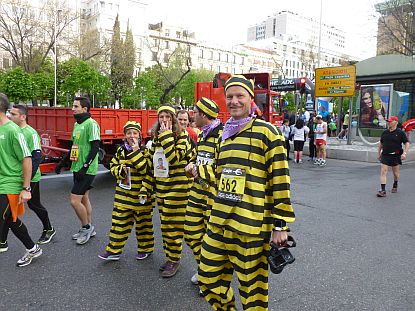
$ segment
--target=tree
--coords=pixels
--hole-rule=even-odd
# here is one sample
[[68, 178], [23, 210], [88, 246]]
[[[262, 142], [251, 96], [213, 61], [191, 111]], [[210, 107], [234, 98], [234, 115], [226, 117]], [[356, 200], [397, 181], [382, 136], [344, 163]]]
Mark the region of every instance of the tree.
[[15, 64], [22, 67], [27, 72], [37, 72], [44, 62], [54, 46], [55, 41], [55, 37], [61, 37], [63, 41], [67, 39], [64, 31], [74, 20], [78, 19], [78, 14], [72, 11], [65, 5], [63, 0], [47, 0], [40, 2], [41, 6], [35, 7], [31, 1], [27, 0], [2, 0], [0, 3], [0, 48], [10, 54]]
[[33, 94], [33, 85], [32, 80], [29, 74], [24, 71], [22, 67], [18, 66], [14, 68], [7, 71], [2, 74], [1, 92], [7, 95], [11, 102], [27, 101], [31, 99]]
[[375, 5], [376, 10], [381, 14], [378, 20], [378, 32], [377, 53], [378, 55], [387, 54], [401, 54], [411, 56], [415, 55], [415, 0], [389, 0]]
[[127, 26], [125, 41], [121, 39], [120, 25], [119, 20], [117, 15], [114, 25], [111, 47], [111, 72], [110, 76], [112, 84], [112, 91], [115, 99], [119, 101], [121, 106], [121, 98], [130, 91], [132, 87], [135, 64], [135, 48], [131, 29]]

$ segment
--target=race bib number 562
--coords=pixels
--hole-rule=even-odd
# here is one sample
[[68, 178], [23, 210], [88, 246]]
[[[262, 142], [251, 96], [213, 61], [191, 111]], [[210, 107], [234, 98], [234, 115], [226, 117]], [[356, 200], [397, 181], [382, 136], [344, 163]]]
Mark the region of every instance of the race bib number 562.
[[241, 202], [244, 193], [246, 177], [246, 173], [244, 169], [229, 167], [224, 167], [221, 176], [219, 184], [218, 194], [218, 198], [219, 198], [236, 202]]

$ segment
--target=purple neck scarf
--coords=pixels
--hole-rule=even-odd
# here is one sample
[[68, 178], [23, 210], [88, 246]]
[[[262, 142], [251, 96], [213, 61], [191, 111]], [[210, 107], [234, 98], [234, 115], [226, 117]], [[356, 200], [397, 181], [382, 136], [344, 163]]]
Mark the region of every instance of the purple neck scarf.
[[215, 120], [211, 122], [212, 123], [206, 125], [201, 128], [202, 130], [204, 140], [220, 123], [220, 121], [219, 119], [215, 119]]
[[229, 138], [240, 132], [253, 118], [254, 117], [250, 116], [249, 117], [242, 119], [238, 120], [234, 120], [232, 117], [225, 123], [222, 134], [222, 141], [224, 141]]
[[133, 148], [126, 142], [124, 142], [124, 148], [129, 152], [133, 151]]

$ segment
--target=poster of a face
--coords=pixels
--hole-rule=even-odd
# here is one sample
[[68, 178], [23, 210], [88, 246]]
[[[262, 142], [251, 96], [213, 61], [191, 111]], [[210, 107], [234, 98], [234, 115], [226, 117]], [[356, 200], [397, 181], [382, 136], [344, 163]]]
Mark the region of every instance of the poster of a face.
[[393, 89], [393, 84], [380, 84], [378, 85], [362, 85], [360, 88], [360, 104], [359, 127], [362, 128], [378, 128], [382, 129], [386, 128], [386, 121], [388, 117], [390, 109], [392, 93]]

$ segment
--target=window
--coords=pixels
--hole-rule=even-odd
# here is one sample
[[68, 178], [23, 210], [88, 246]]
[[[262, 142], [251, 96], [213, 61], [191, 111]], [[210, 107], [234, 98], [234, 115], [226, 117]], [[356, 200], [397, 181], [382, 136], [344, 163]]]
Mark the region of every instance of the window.
[[164, 62], [167, 63], [169, 62], [170, 54], [166, 53], [164, 55]]
[[210, 51], [210, 55], [209, 59], [211, 59], [212, 61], [213, 57], [213, 51]]
[[101, 8], [104, 9], [105, 7], [105, 2], [103, 1], [99, 2], [101, 3]]
[[204, 57], [204, 53], [203, 49], [201, 49], [199, 55], [199, 57], [203, 59]]
[[225, 61], [228, 62], [229, 60], [229, 55], [227, 54], [225, 54]]
[[221, 59], [221, 54], [219, 51], [218, 54], [217, 60], [220, 61]]
[[244, 61], [245, 63], [244, 59], [245, 60], [243, 56], [241, 59], [241, 65], [244, 65]]
[[176, 31], [176, 38], [180, 39], [181, 37], [181, 32], [180, 31]]
[[159, 46], [159, 42], [158, 39], [154, 39], [154, 46], [157, 47]]
[[165, 29], [165, 36], [168, 37], [169, 37], [170, 33], [170, 30], [169, 29]]
[[169, 41], [165, 41], [165, 48], [168, 49], [169, 49]]
[[233, 63], [236, 64], [236, 57], [237, 56], [233, 55]]
[[157, 52], [152, 52], [152, 61], [157, 61]]

